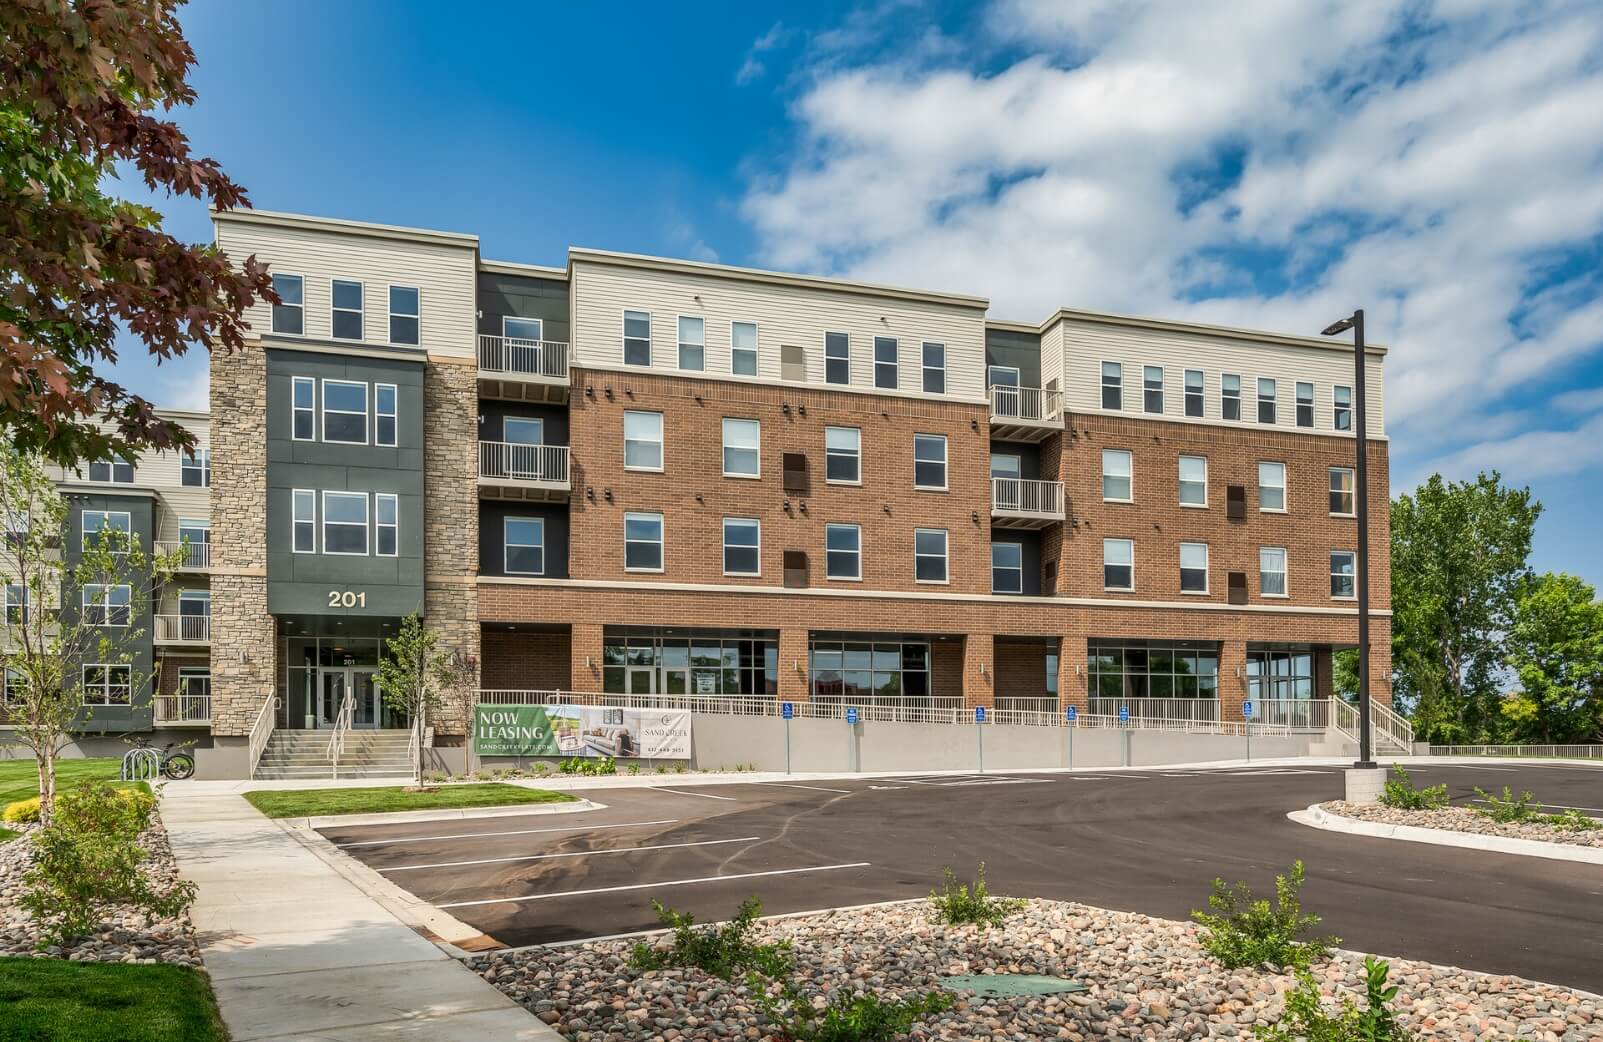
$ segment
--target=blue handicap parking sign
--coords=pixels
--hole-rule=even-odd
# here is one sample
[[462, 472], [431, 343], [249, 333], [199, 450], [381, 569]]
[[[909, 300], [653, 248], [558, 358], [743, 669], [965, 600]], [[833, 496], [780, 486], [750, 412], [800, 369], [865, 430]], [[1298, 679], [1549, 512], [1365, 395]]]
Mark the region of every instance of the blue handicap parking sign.
[[983, 723], [986, 719], [986, 710], [984, 706], [977, 706], [975, 709], [975, 719], [976, 723]]
[[794, 717], [794, 703], [786, 702], [781, 704], [781, 714], [784, 719], [789, 720]]
[[1251, 719], [1253, 715], [1253, 705], [1252, 701], [1248, 700], [1243, 702], [1242, 707], [1242, 714], [1245, 719]]
[[849, 707], [846, 713], [846, 721], [853, 726], [859, 722], [859, 710], [855, 707]]
[[1075, 706], [1070, 705], [1065, 708], [1066, 717], [1068, 721], [1075, 721], [1077, 718], [1077, 710]]
[[1128, 708], [1129, 707], [1121, 705], [1119, 712], [1119, 718], [1122, 723], [1128, 723], [1130, 716]]

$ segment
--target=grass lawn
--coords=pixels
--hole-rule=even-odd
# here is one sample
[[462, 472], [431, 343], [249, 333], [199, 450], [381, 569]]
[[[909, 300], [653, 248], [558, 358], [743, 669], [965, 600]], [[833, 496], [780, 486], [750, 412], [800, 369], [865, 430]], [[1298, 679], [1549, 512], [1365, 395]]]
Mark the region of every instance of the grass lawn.
[[267, 816], [275, 818], [514, 805], [571, 802], [576, 798], [568, 794], [497, 783], [447, 785], [428, 792], [404, 792], [400, 786], [391, 787], [258, 791], [244, 792], [244, 797]]
[[6, 827], [0, 826], [0, 843], [6, 843], [22, 834], [18, 831]]
[[[85, 781], [102, 781], [117, 783], [121, 765], [120, 759], [112, 757], [61, 759], [56, 761], [57, 793]], [[29, 759], [0, 760], [0, 809], [12, 802], [33, 798], [38, 795], [38, 778], [36, 761]], [[149, 790], [146, 782], [125, 783]]]
[[206, 977], [186, 967], [163, 965], [102, 964], [12, 957], [0, 959], [0, 1037], [21, 1042], [226, 1042], [228, 1034], [221, 1021]]

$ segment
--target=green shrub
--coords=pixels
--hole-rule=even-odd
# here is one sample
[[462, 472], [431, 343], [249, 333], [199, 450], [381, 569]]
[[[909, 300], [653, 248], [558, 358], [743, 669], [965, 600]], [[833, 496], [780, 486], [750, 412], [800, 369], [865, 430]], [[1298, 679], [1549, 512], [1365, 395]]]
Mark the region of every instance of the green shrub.
[[660, 775], [665, 775], [669, 773], [669, 767], [665, 765], [660, 765], [656, 767], [656, 773]]
[[1285, 1016], [1278, 1024], [1256, 1028], [1253, 1037], [1259, 1042], [1412, 1042], [1415, 1036], [1399, 1024], [1389, 1005], [1395, 998], [1399, 988], [1387, 984], [1389, 965], [1371, 956], [1365, 958], [1366, 986], [1366, 1008], [1361, 1010], [1349, 999], [1344, 997], [1339, 1000], [1333, 1013], [1326, 1013], [1317, 982], [1306, 969], [1297, 971], [1298, 987], [1287, 996]]
[[1570, 832], [1577, 832], [1588, 831], [1603, 827], [1603, 823], [1574, 808], [1567, 808], [1559, 813], [1545, 816], [1542, 820], [1546, 824], [1561, 831]]
[[1276, 875], [1274, 907], [1267, 899], [1255, 899], [1250, 888], [1242, 881], [1229, 888], [1221, 878], [1214, 878], [1208, 903], [1213, 912], [1192, 911], [1192, 918], [1203, 927], [1200, 941], [1207, 952], [1229, 969], [1261, 966], [1306, 968], [1314, 959], [1324, 957], [1339, 938], [1304, 937], [1321, 919], [1316, 915], [1302, 913], [1299, 894], [1305, 880], [1304, 864], [1300, 859], [1293, 864], [1290, 875]]
[[985, 864], [980, 862], [973, 886], [960, 882], [949, 867], [943, 869], [943, 885], [941, 889], [930, 894], [936, 920], [948, 924], [973, 924], [987, 926], [999, 926], [1006, 918], [1026, 905], [1024, 900], [990, 895], [985, 878]]
[[533, 765], [534, 772], [540, 777], [545, 777], [549, 775], [551, 768], [549, 763], [545, 761], [540, 761]]
[[627, 773], [631, 776], [638, 776], [641, 772], [641, 764], [631, 762], [627, 767]]
[[788, 972], [790, 967], [789, 943], [762, 945], [753, 943], [750, 937], [761, 910], [761, 902], [754, 896], [743, 901], [734, 918], [722, 925], [705, 925], [697, 930], [693, 915], [678, 912], [653, 899], [652, 904], [661, 923], [672, 931], [671, 946], [661, 949], [642, 943], [635, 944], [629, 963], [636, 969], [649, 970], [676, 967], [691, 967], [727, 980], [746, 970], [755, 970], [773, 978]]
[[871, 993], [849, 993], [845, 988], [837, 989], [820, 1010], [792, 984], [786, 982], [779, 1002], [769, 996], [759, 981], [753, 980], [752, 989], [765, 1013], [778, 1029], [781, 1037], [796, 1042], [889, 1042], [906, 1034], [914, 1023], [927, 1016], [944, 1011], [953, 1005], [953, 997], [943, 992], [930, 992], [907, 999], [887, 1001]]
[[1447, 785], [1441, 784], [1417, 790], [1409, 774], [1401, 764], [1393, 764], [1392, 777], [1386, 781], [1379, 799], [1380, 804], [1393, 808], [1409, 810], [1434, 810], [1447, 806], [1449, 801]]
[[1531, 791], [1525, 791], [1516, 797], [1509, 786], [1505, 786], [1500, 797], [1478, 787], [1474, 790], [1487, 806], [1474, 808], [1476, 813], [1499, 823], [1517, 823], [1540, 819], [1539, 805]]
[[9, 803], [0, 814], [0, 820], [12, 824], [30, 824], [39, 822], [40, 812], [40, 797], [35, 797]]

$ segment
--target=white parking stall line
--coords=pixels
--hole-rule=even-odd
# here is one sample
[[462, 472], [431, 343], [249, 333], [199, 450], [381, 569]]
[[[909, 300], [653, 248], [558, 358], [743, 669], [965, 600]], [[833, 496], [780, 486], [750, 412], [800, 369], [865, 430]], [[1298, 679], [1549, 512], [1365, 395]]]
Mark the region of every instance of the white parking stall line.
[[761, 836], [746, 837], [620, 848], [605, 848], [593, 850], [528, 855], [379, 868], [380, 873], [387, 873], [527, 861], [534, 861], [616, 854], [671, 850], [734, 843], [759, 841]]
[[843, 790], [832, 788], [795, 783], [759, 783], [776, 787], [783, 787], [842, 794], [852, 794], [852, 790]]
[[654, 786], [646, 786], [653, 791], [688, 796], [727, 801], [737, 801], [734, 797], [714, 795], [713, 794], [690, 791], [677, 790]]
[[1440, 765], [1445, 769], [1500, 772], [1507, 773], [1517, 772], [1518, 768], [1508, 767], [1498, 767], [1478, 765]]
[[335, 847], [346, 848], [408, 843], [434, 842], [472, 838], [479, 838], [571, 832], [579, 832], [673, 824], [677, 823], [679, 819], [660, 819], [647, 821], [517, 830], [440, 835], [404, 837], [337, 843]]
[[870, 867], [871, 862], [857, 862], [790, 869], [734, 874], [586, 889], [521, 896], [439, 904], [434, 907], [451, 908], [525, 902], [668, 887], [694, 885], [766, 877]]

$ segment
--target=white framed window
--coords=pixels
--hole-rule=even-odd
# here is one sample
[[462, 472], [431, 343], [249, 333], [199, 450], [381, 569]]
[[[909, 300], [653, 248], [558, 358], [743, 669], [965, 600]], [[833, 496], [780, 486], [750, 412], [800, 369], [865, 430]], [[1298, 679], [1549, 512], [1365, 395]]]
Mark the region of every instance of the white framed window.
[[131, 513], [123, 511], [83, 510], [80, 517], [81, 527], [81, 549], [97, 548], [104, 537], [113, 553], [124, 553], [132, 545]]
[[664, 470], [663, 413], [652, 411], [624, 411], [624, 466], [626, 470], [659, 471]]
[[336, 279], [332, 281], [332, 325], [331, 330], [333, 338], [347, 340], [363, 340], [363, 286], [362, 282]]
[[179, 541], [184, 548], [185, 563], [190, 567], [207, 568], [210, 564], [211, 527], [209, 519], [200, 519], [180, 518], [178, 524]]
[[826, 577], [831, 580], [856, 581], [861, 579], [861, 534], [859, 525], [843, 523], [831, 523], [826, 525]]
[[366, 556], [368, 552], [368, 496], [364, 493], [339, 492], [324, 490], [323, 497], [322, 552], [331, 555]]
[[398, 512], [398, 496], [394, 493], [374, 493], [374, 556], [398, 556], [399, 517]]
[[135, 467], [131, 461], [119, 457], [111, 460], [91, 462], [87, 469], [87, 480], [96, 483], [109, 483], [130, 484], [135, 481]]
[[1009, 479], [1022, 479], [1022, 456], [1016, 453], [992, 451], [990, 455], [990, 476], [994, 479], [998, 478]]
[[723, 574], [731, 576], [760, 576], [760, 525], [758, 519], [744, 518], [723, 518]]
[[1132, 455], [1128, 450], [1102, 449], [1101, 454], [1103, 499], [1110, 502], [1133, 502]]
[[1260, 462], [1258, 466], [1259, 476], [1258, 501], [1260, 512], [1286, 512], [1286, 464], [1276, 462]]
[[922, 389], [925, 394], [944, 394], [946, 390], [946, 351], [943, 343], [925, 342], [922, 345]]
[[1186, 594], [1207, 594], [1209, 587], [1208, 575], [1209, 569], [1209, 550], [1207, 544], [1181, 542], [1179, 546], [1180, 592]]
[[512, 445], [534, 446], [543, 445], [543, 417], [521, 417], [507, 416], [502, 419], [502, 431], [503, 441]]
[[1301, 428], [1313, 428], [1315, 424], [1314, 414], [1315, 410], [1314, 400], [1315, 396], [1314, 384], [1300, 381], [1295, 384], [1295, 425]]
[[27, 683], [25, 675], [20, 671], [10, 668], [4, 668], [3, 689], [0, 689], [0, 702], [6, 705], [16, 704], [24, 699], [27, 689]]
[[1287, 597], [1287, 552], [1284, 548], [1274, 547], [1261, 547], [1260, 552], [1260, 595], [1266, 597]]
[[1228, 421], [1239, 421], [1241, 417], [1242, 400], [1241, 395], [1241, 377], [1237, 374], [1221, 374], [1221, 418]]
[[297, 553], [316, 553], [316, 522], [315, 513], [316, 496], [314, 490], [296, 489], [292, 491], [292, 552]]
[[1122, 410], [1122, 363], [1103, 361], [1101, 365], [1101, 404], [1103, 409]]
[[1021, 386], [1021, 370], [1017, 367], [990, 365], [987, 368], [987, 385], [992, 387], [999, 386], [1015, 388]]
[[1350, 551], [1331, 551], [1330, 556], [1330, 590], [1332, 599], [1356, 599], [1356, 555]]
[[209, 448], [199, 447], [192, 453], [186, 452], [180, 458], [181, 484], [186, 487], [210, 487], [211, 459]]
[[826, 466], [825, 475], [827, 483], [856, 485], [861, 483], [861, 433], [858, 427], [825, 427]]
[[1164, 386], [1164, 371], [1162, 366], [1143, 366], [1143, 408], [1146, 413], [1160, 414], [1163, 412]]
[[1133, 541], [1129, 539], [1113, 538], [1105, 538], [1103, 542], [1104, 574], [1104, 589], [1112, 591], [1130, 591], [1134, 589], [1133, 574]]
[[826, 332], [824, 336], [825, 358], [825, 381], [830, 384], [846, 385], [850, 383], [850, 339], [848, 334], [843, 332]]
[[4, 602], [4, 614], [6, 623], [12, 625], [25, 625], [28, 620], [28, 590], [24, 583], [6, 583], [3, 590]]
[[521, 347], [540, 343], [543, 339], [543, 320], [538, 318], [502, 316], [502, 334], [505, 339], [529, 342], [517, 345]]
[[651, 333], [651, 314], [645, 311], [631, 310], [622, 311], [623, 364], [648, 367], [652, 364]]
[[722, 421], [722, 474], [726, 477], [756, 478], [760, 476], [760, 422], [756, 420], [724, 417]]
[[1257, 378], [1257, 423], [1274, 425], [1276, 421], [1277, 381], [1272, 378]]
[[417, 346], [420, 342], [420, 293], [417, 287], [410, 286], [390, 285], [388, 289], [388, 330], [390, 344]]
[[883, 337], [874, 337], [874, 384], [876, 388], [893, 389], [898, 388], [898, 342], [895, 338]]
[[326, 379], [322, 383], [322, 437], [324, 442], [367, 445], [368, 387], [367, 383]]
[[1205, 377], [1203, 370], [1184, 370], [1184, 415], [1191, 418], [1200, 418], [1204, 416]]
[[503, 521], [504, 571], [509, 574], [530, 575], [544, 575], [544, 528], [543, 519], [536, 518], [508, 517]]
[[1332, 467], [1329, 470], [1329, 513], [1338, 516], [1355, 516], [1355, 472], [1352, 468]]
[[705, 370], [705, 320], [698, 316], [688, 316], [680, 315], [678, 319], [678, 368], [682, 370], [701, 371]]
[[132, 688], [131, 679], [131, 666], [126, 664], [83, 664], [81, 675], [83, 705], [126, 706], [131, 705]]
[[662, 572], [664, 568], [664, 532], [663, 515], [659, 513], [629, 512], [624, 514], [625, 558], [625, 570], [639, 572]]
[[1352, 390], [1350, 386], [1333, 386], [1332, 399], [1333, 414], [1332, 419], [1334, 429], [1340, 431], [1347, 431], [1352, 429]]
[[1023, 594], [1023, 565], [1022, 544], [1013, 542], [995, 542], [991, 547], [992, 592], [1000, 594]]
[[272, 277], [272, 286], [281, 301], [271, 306], [270, 328], [272, 333], [297, 336], [304, 335], [304, 278], [299, 275], [274, 273]]
[[1178, 461], [1179, 505], [1190, 507], [1206, 507], [1208, 503], [1207, 488], [1207, 478], [1208, 464], [1206, 457], [1181, 455]]
[[84, 584], [81, 589], [82, 617], [85, 624], [94, 626], [113, 627], [124, 627], [129, 626], [132, 588], [127, 584]]
[[398, 395], [396, 385], [381, 383], [374, 385], [374, 444], [383, 447], [393, 447], [397, 446], [398, 430]]
[[935, 529], [917, 528], [914, 533], [915, 579], [919, 583], [943, 584], [949, 582], [948, 559], [948, 533], [946, 529]]
[[315, 415], [316, 409], [316, 381], [310, 377], [292, 377], [292, 439], [298, 441], [314, 441], [316, 437]]
[[945, 435], [923, 434], [914, 434], [914, 485], [915, 489], [942, 490], [947, 489], [947, 439]]
[[737, 321], [731, 323], [731, 372], [735, 375], [754, 376], [758, 375], [758, 327], [756, 323]]

